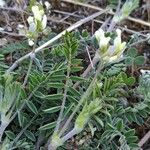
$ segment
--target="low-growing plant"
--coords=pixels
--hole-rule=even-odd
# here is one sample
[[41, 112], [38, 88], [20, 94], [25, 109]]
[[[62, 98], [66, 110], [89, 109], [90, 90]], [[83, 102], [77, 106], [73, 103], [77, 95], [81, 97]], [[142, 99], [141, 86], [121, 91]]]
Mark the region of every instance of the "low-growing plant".
[[[0, 147], [2, 150], [19, 149], [50, 149], [48, 150], [62, 149], [74, 149], [76, 145], [79, 149], [126, 150], [138, 148], [138, 138], [135, 131], [132, 127], [132, 123], [140, 125], [144, 124], [144, 118], [147, 118], [150, 113], [150, 93], [149, 74], [142, 74], [139, 78], [138, 84], [136, 79], [127, 71], [130, 64], [134, 70], [136, 66], [141, 65], [145, 62], [143, 56], [139, 56], [137, 50], [133, 49], [128, 49], [128, 43], [121, 40], [122, 32], [119, 28], [112, 32], [107, 32], [101, 29], [96, 31], [93, 37], [85, 30], [80, 33], [79, 31], [71, 32], [66, 31], [62, 38], [51, 47], [51, 53], [48, 48], [40, 54], [35, 54], [35, 47], [37, 43], [39, 35], [43, 32], [46, 26], [46, 19], [43, 6], [39, 3], [33, 0], [28, 9], [34, 14], [28, 18], [29, 27], [26, 31], [27, 42], [10, 44], [1, 49], [0, 62], [2, 62], [0, 66], [0, 118], [1, 122], [0, 129]], [[12, 73], [5, 72], [7, 68], [5, 58], [9, 53], [13, 53], [13, 58], [17, 59], [27, 49], [33, 45], [32, 56], [30, 62], [26, 61], [21, 65]], [[94, 70], [90, 70], [86, 76], [81, 75], [84, 71], [85, 64], [80, 55], [86, 47], [92, 47], [97, 48], [94, 58], [96, 62], [94, 65], [90, 59], [90, 62]], [[121, 10], [121, 16], [116, 16], [112, 19], [119, 21], [128, 16], [131, 11], [138, 5], [138, 1], [134, 0], [131, 2], [127, 1]], [[25, 50], [20, 55], [20, 49]], [[131, 9], [126, 11], [128, 5]], [[9, 49], [12, 44], [14, 49]], [[44, 39], [38, 43], [45, 42]], [[127, 48], [127, 55], [124, 54]]]

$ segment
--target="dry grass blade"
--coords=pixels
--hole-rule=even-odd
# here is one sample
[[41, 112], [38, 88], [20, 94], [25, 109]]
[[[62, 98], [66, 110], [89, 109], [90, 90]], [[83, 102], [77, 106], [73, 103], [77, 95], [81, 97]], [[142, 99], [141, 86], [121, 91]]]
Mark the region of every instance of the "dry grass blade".
[[145, 135], [140, 141], [138, 144], [139, 147], [142, 147], [150, 138], [150, 131], [148, 131]]
[[[71, 0], [63, 0], [61, 1], [66, 2], [81, 6], [89, 8], [96, 10], [103, 11], [104, 9], [99, 7], [88, 4], [86, 4], [79, 2]], [[143, 25], [150, 27], [150, 23], [142, 20], [140, 19], [135, 18], [131, 17], [127, 17], [127, 20], [137, 23]], [[109, 11], [107, 12], [111, 15], [114, 15], [115, 13], [111, 11]]]

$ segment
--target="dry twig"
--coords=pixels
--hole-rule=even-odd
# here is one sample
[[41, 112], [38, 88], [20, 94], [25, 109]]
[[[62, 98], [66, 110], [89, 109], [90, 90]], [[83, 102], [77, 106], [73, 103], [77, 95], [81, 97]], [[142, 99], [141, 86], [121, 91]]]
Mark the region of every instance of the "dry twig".
[[[61, 1], [70, 3], [84, 7], [85, 7], [96, 10], [103, 11], [104, 9], [99, 7], [88, 4], [83, 3], [71, 0], [61, 0]], [[133, 22], [143, 25], [150, 27], [150, 23], [142, 20], [140, 19], [135, 18], [131, 17], [127, 17], [126, 19]], [[110, 15], [114, 15], [116, 14], [112, 11], [108, 11], [108, 12]]]
[[140, 141], [138, 144], [139, 147], [142, 147], [150, 138], [150, 131], [148, 131], [145, 135]]

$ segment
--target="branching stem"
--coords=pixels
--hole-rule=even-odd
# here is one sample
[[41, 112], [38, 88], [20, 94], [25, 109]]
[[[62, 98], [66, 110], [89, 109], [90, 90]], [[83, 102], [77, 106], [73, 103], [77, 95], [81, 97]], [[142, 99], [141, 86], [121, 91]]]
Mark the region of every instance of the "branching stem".
[[92, 91], [93, 87], [95, 84], [97, 80], [97, 77], [102, 68], [102, 63], [97, 70], [95, 75], [93, 79], [88, 88], [81, 98], [78, 104], [75, 108], [71, 115], [70, 116], [61, 130], [59, 134], [60, 138], [61, 137], [63, 133], [64, 133], [68, 126], [71, 121], [76, 113], [79, 109], [82, 104], [84, 103], [87, 98], [88, 97], [89, 97]]
[[56, 125], [56, 129], [55, 127], [54, 133], [57, 132], [58, 132], [60, 124], [62, 119], [63, 113], [65, 106], [67, 96], [68, 88], [70, 74], [71, 68], [71, 53], [68, 61], [67, 72], [66, 82], [64, 90], [64, 94], [62, 102], [61, 108], [58, 119]]

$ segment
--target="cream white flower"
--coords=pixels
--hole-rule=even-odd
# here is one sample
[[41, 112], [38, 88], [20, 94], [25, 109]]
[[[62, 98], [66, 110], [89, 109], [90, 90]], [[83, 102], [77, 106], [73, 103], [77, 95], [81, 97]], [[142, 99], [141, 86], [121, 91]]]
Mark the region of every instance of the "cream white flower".
[[37, 27], [36, 26], [35, 22], [33, 17], [29, 16], [27, 20], [29, 25], [29, 31], [31, 32], [35, 32]]
[[42, 29], [45, 29], [47, 24], [47, 16], [45, 15], [43, 16], [42, 25]]
[[6, 6], [4, 5], [6, 4], [4, 0], [0, 0], [0, 6], [2, 7]]
[[27, 20], [28, 22], [28, 24], [30, 24], [34, 22], [34, 18], [30, 16], [29, 16]]
[[126, 44], [126, 42], [123, 42], [122, 44], [121, 37], [121, 30], [119, 29], [116, 30], [117, 36], [114, 40], [115, 51], [117, 52], [120, 51], [124, 51]]
[[99, 47], [103, 50], [107, 49], [109, 44], [109, 42], [111, 38], [110, 37], [106, 37], [105, 34], [105, 33], [101, 28], [95, 32], [95, 36], [99, 44]]
[[42, 21], [42, 16], [43, 18], [44, 13], [43, 9], [40, 10], [38, 6], [32, 6], [32, 11], [34, 15], [34, 18], [39, 21]]
[[112, 62], [120, 59], [121, 57], [122, 59], [123, 53], [124, 51], [126, 46], [126, 42], [122, 42], [121, 39], [121, 30], [119, 29], [116, 30], [117, 36], [114, 40], [114, 44], [112, 45], [109, 44], [109, 42], [111, 39], [112, 38], [108, 37], [105, 36], [105, 32], [101, 29], [99, 29], [99, 30], [95, 32], [95, 36], [99, 43], [99, 48], [100, 48], [97, 54], [98, 56], [98, 57], [102, 58], [104, 62]]
[[29, 46], [33, 46], [34, 45], [34, 41], [30, 39], [28, 39], [28, 42]]

